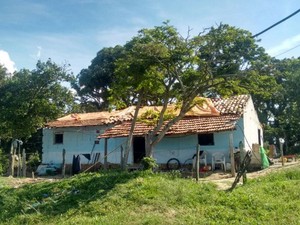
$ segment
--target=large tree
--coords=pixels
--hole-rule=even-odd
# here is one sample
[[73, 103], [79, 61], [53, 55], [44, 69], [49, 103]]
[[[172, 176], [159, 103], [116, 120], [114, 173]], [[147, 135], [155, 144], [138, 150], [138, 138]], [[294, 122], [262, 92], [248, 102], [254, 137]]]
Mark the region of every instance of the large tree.
[[[145, 104], [158, 103], [162, 105], [162, 109], [158, 117], [157, 122], [153, 130], [149, 131], [146, 140], [146, 151], [148, 156], [151, 156], [153, 147], [160, 141], [170, 127], [184, 116], [197, 101], [197, 96], [201, 96], [224, 93], [229, 95], [235, 93], [246, 92], [249, 80], [244, 79], [256, 69], [255, 65], [255, 61], [265, 57], [264, 49], [259, 47], [255, 42], [250, 32], [226, 25], [221, 25], [207, 29], [195, 37], [191, 37], [189, 33], [184, 39], [175, 28], [166, 22], [161, 26], [156, 27], [152, 29], [142, 29], [139, 34], [124, 46], [125, 51], [121, 57], [116, 61], [115, 79], [111, 88], [112, 98], [117, 105], [122, 105], [124, 97], [135, 99], [137, 104], [135, 117], [132, 123], [132, 128], [129, 136], [124, 158], [124, 163], [127, 163], [128, 156], [131, 143], [132, 134], [138, 114], [139, 106]], [[169, 103], [177, 103], [180, 109], [179, 114], [165, 120], [165, 116], [167, 112], [167, 107]], [[240, 85], [242, 80], [244, 83], [244, 88]]]
[[10, 78], [6, 78], [0, 85], [0, 139], [6, 139], [17, 138], [26, 139], [36, 132], [37, 129], [42, 127], [47, 121], [52, 120], [71, 110], [74, 99], [70, 90], [61, 83], [65, 81], [70, 81], [71, 75], [66, 72], [66, 68], [58, 65], [49, 60], [46, 62], [37, 62], [36, 69], [31, 71], [24, 69], [14, 73]]
[[266, 138], [270, 143], [274, 143], [279, 137], [285, 138], [286, 142], [285, 143], [286, 149], [291, 148], [290, 150], [297, 149], [300, 144], [300, 138], [299, 134], [300, 130], [299, 126], [300, 122], [300, 93], [299, 89], [300, 75], [300, 59], [293, 58], [289, 59], [277, 60], [273, 59], [272, 64], [272, 70], [271, 72], [276, 79], [276, 89], [271, 93], [272, 97], [265, 101], [261, 101], [266, 107], [266, 112], [270, 115], [266, 124], [267, 124], [265, 128], [266, 134]]
[[73, 81], [72, 86], [77, 92], [78, 96], [80, 97], [80, 101], [83, 111], [94, 111], [102, 109], [108, 109], [109, 105], [108, 99], [109, 97], [109, 88], [114, 78], [115, 62], [118, 57], [122, 54], [123, 48], [122, 46], [116, 46], [113, 48], [104, 48], [98, 52], [96, 57], [92, 61], [90, 66], [86, 69], [82, 69], [81, 71], [77, 76], [76, 80]]

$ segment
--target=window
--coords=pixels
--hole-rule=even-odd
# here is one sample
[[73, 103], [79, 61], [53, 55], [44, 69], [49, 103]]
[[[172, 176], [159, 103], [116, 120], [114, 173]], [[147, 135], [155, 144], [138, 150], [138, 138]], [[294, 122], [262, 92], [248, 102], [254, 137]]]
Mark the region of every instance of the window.
[[198, 134], [198, 143], [200, 146], [203, 145], [214, 145], [214, 137], [213, 133], [210, 133], [206, 134]]
[[54, 137], [54, 144], [63, 144], [63, 133], [56, 133]]

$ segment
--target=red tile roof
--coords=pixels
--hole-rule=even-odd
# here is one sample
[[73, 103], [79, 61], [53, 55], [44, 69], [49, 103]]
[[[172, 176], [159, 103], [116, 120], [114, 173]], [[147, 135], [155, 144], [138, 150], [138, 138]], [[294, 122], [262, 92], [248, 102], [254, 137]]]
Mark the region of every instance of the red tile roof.
[[250, 95], [239, 95], [228, 98], [223, 98], [225, 99], [217, 98], [211, 99], [216, 109], [222, 114], [242, 114], [243, 112], [243, 110], [250, 97]]
[[[213, 104], [218, 111], [221, 112], [219, 116], [187, 116], [178, 122], [174, 125], [167, 131], [166, 135], [205, 133], [219, 132], [234, 129], [234, 122], [238, 120], [241, 116], [243, 114], [243, 110], [250, 97], [251, 96], [245, 95], [239, 95], [231, 98], [225, 99], [212, 99]], [[126, 121], [121, 124], [115, 126], [107, 130], [99, 136], [99, 138], [122, 137], [128, 136], [130, 129], [131, 125], [131, 121]], [[137, 122], [135, 126], [134, 136], [142, 136], [148, 132], [148, 131], [153, 129], [153, 127], [141, 122]]]
[[[196, 106], [186, 114], [186, 117], [171, 127], [167, 134], [167, 135], [176, 134], [201, 133], [205, 133], [228, 130], [233, 129], [232, 121], [239, 119], [248, 100], [251, 97], [247, 95], [239, 95], [226, 99], [217, 98], [207, 101], [209, 107], [204, 107]], [[71, 114], [48, 123], [47, 127], [73, 127], [92, 126], [108, 124], [116, 124], [113, 128], [109, 129], [103, 134], [100, 136], [101, 138], [108, 137], [124, 137], [128, 135], [135, 108], [134, 105], [123, 110], [118, 110], [110, 112], [99, 112], [89, 113]], [[140, 136], [145, 134], [145, 133], [153, 128], [143, 123], [140, 122], [136, 124], [134, 135]], [[139, 115], [150, 109], [157, 111], [161, 111], [161, 107], [157, 106], [147, 106], [140, 109]]]
[[132, 108], [130, 107], [124, 110], [118, 110], [110, 112], [107, 111], [101, 112], [85, 113], [71, 114], [53, 121], [46, 124], [47, 127], [73, 127], [92, 126], [108, 124], [119, 122], [127, 121], [132, 119]]
[[[222, 115], [224, 116], [204, 117], [186, 117], [181, 120], [174, 125], [167, 131], [166, 135], [186, 134], [205, 133], [219, 132], [229, 130], [233, 130], [235, 127], [233, 121], [239, 120], [240, 116], [234, 115]], [[128, 136], [130, 129], [131, 125], [131, 121], [126, 121], [121, 124], [119, 124], [107, 130], [97, 138], [125, 137]], [[145, 124], [146, 123], [137, 122], [135, 126], [134, 136], [143, 136], [149, 131], [153, 129], [153, 126]]]
[[[106, 111], [100, 112], [87, 113], [71, 114], [53, 121], [46, 124], [46, 126], [51, 127], [73, 127], [90, 126], [94, 126], [108, 124], [115, 124], [120, 123], [124, 121], [128, 121], [132, 120], [135, 110], [135, 106], [131, 106], [122, 110], [115, 110], [110, 112]], [[188, 116], [210, 116], [212, 115], [217, 116], [220, 114], [218, 110], [216, 110], [211, 100], [211, 99], [202, 98], [206, 101], [201, 105], [195, 105], [190, 111], [185, 114]], [[162, 106], [144, 106], [139, 109], [139, 116], [147, 111], [152, 110], [157, 112], [161, 112]], [[179, 109], [174, 105], [169, 105], [168, 108], [175, 114], [179, 114]]]

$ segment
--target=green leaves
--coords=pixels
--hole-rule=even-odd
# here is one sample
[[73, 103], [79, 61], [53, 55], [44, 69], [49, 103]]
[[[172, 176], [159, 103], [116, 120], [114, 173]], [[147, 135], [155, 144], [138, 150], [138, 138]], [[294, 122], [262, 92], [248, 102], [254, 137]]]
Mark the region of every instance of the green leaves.
[[17, 72], [10, 78], [5, 80], [3, 84], [0, 87], [0, 130], [1, 138], [28, 138], [33, 133], [35, 133], [37, 128], [41, 128], [47, 121], [55, 119], [65, 113], [72, 109], [72, 105], [74, 100], [73, 95], [67, 87], [62, 86], [62, 82], [69, 82], [72, 76], [66, 72], [65, 68], [58, 66], [50, 60], [46, 62], [38, 62], [35, 70], [30, 71], [24, 69]]

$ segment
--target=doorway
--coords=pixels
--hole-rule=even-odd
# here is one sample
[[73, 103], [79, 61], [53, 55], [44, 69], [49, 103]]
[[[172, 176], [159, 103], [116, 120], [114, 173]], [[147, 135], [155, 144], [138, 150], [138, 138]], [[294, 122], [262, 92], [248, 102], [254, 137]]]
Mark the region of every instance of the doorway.
[[140, 163], [142, 159], [146, 156], [145, 145], [145, 138], [143, 137], [134, 137], [133, 140], [133, 162], [136, 163]]

